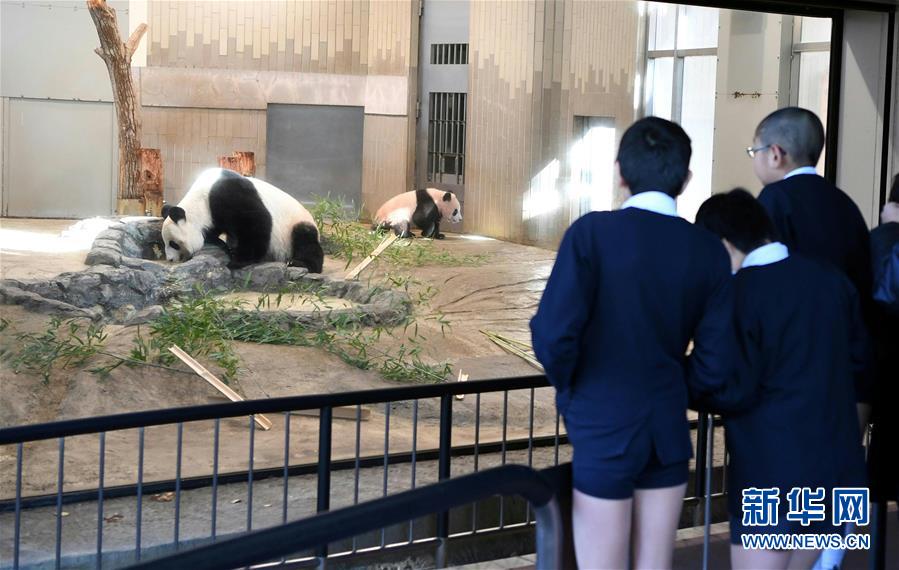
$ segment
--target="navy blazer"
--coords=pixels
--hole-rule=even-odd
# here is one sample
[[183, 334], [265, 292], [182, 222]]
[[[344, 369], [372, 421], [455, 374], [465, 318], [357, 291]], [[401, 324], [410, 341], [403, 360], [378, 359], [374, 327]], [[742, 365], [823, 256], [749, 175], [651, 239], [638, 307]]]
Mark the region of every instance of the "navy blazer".
[[740, 517], [742, 489], [750, 487], [780, 487], [782, 500], [791, 487], [813, 487], [858, 486], [864, 484], [864, 457], [855, 404], [853, 383], [861, 381], [867, 370], [867, 334], [860, 315], [858, 295], [847, 278], [831, 266], [796, 254], [784, 260], [767, 265], [741, 269], [734, 278], [735, 322], [738, 344], [739, 382], [728, 385], [739, 387], [740, 394], [711, 407], [725, 414], [727, 448], [730, 452], [729, 483], [729, 505], [732, 515]]
[[[762, 191], [758, 198], [771, 217], [778, 232], [780, 241], [787, 245], [789, 251], [832, 264], [846, 275], [858, 291], [864, 323], [871, 328], [874, 324], [877, 315], [872, 296], [872, 275], [870, 261], [870, 243], [868, 229], [860, 210], [848, 195], [821, 176], [814, 174], [798, 174], [768, 185]], [[866, 381], [858, 383], [856, 399], [862, 402], [872, 402], [874, 389], [873, 355], [869, 355], [870, 370]]]
[[821, 176], [810, 174], [799, 174], [765, 186], [758, 198], [769, 214], [779, 234], [779, 240], [786, 245], [791, 253], [799, 253], [809, 257], [831, 263], [847, 275], [858, 291], [866, 319], [869, 314], [872, 285], [869, 236], [868, 229], [860, 210], [848, 195]]
[[[534, 350], [557, 394], [557, 406], [565, 418], [567, 430], [588, 434], [598, 458], [621, 455], [641, 429], [649, 429], [663, 465], [685, 460], [693, 455], [686, 413], [689, 383], [696, 392], [718, 391], [732, 364], [731, 277], [729, 258], [719, 238], [681, 218], [630, 207], [619, 211], [590, 213], [577, 220], [565, 233], [537, 312], [530, 323]], [[696, 339], [690, 360], [684, 355], [690, 339]]]
[[872, 500], [897, 500], [899, 496], [899, 461], [896, 450], [899, 445], [899, 417], [896, 413], [895, 403], [899, 401], [899, 374], [895, 368], [896, 349], [899, 345], [899, 223], [885, 223], [871, 231], [872, 264], [875, 277], [874, 297], [879, 309], [872, 332], [877, 355], [879, 379], [876, 389], [872, 417], [875, 427], [872, 433], [869, 461]]
[[874, 272], [874, 300], [883, 305], [894, 314], [899, 315], [899, 223], [894, 222], [884, 224], [871, 231], [872, 264]]

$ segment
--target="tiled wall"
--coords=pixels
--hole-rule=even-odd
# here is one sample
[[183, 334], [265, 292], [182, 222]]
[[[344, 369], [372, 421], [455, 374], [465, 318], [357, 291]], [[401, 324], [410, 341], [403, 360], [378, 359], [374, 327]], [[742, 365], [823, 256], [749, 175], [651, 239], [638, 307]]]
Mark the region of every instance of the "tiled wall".
[[[411, 187], [413, 157], [409, 134], [414, 127], [414, 114], [407, 111], [414, 106], [417, 57], [413, 44], [417, 39], [418, 0], [295, 0], [213, 1], [149, 0], [145, 16], [148, 24], [145, 90], [143, 113], [143, 146], [162, 149], [166, 201], [178, 202], [200, 170], [217, 165], [217, 157], [238, 150], [255, 152], [258, 177], [266, 177], [266, 102], [364, 106], [366, 110], [364, 129], [363, 202], [375, 210], [380, 202]], [[260, 91], [252, 76], [257, 72], [265, 73]], [[406, 88], [401, 90], [390, 88], [398, 81]], [[156, 72], [152, 85], [146, 75]]]
[[151, 66], [175, 66], [294, 71], [325, 73], [404, 75], [410, 64], [411, 14], [412, 2], [405, 0], [287, 0], [209, 1], [151, 0], [148, 9], [150, 51], [147, 63]]

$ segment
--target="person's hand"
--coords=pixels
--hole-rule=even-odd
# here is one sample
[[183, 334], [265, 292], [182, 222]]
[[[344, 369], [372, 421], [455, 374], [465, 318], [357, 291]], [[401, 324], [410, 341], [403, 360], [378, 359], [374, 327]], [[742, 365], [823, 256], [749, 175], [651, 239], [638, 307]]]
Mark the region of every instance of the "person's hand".
[[895, 202], [887, 202], [884, 207], [881, 214], [881, 222], [884, 223], [895, 222], [899, 223], [899, 203]]

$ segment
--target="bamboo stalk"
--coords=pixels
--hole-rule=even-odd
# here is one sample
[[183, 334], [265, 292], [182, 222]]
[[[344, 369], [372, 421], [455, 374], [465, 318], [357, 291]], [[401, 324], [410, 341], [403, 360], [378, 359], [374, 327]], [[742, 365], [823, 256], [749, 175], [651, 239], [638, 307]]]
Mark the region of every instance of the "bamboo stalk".
[[[179, 347], [176, 345], [172, 345], [169, 350], [192, 369], [201, 377], [232, 401], [244, 401], [244, 398], [215, 376]], [[273, 424], [268, 418], [261, 414], [254, 414], [253, 417], [256, 424], [264, 430], [270, 430]]]
[[482, 330], [480, 332], [505, 351], [521, 358], [536, 369], [542, 372], [545, 370], [534, 355], [530, 346], [523, 342], [508, 338], [498, 334]]
[[364, 269], [379, 255], [397, 239], [397, 235], [392, 232], [384, 238], [371, 254], [369, 255], [345, 276], [345, 280], [354, 280], [359, 274]]

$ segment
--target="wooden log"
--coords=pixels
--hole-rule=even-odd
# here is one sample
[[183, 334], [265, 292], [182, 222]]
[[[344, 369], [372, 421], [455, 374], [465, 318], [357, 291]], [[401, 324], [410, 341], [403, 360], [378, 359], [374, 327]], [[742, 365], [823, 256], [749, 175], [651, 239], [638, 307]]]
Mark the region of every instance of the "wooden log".
[[219, 157], [219, 167], [234, 171], [244, 176], [255, 176], [255, 157], [254, 152], [248, 151], [236, 151], [230, 155]]
[[239, 169], [238, 172], [245, 176], [255, 176], [256, 169], [255, 164], [255, 154], [251, 151], [235, 151], [235, 155], [237, 159]]
[[163, 203], [163, 169], [160, 149], [140, 148], [140, 187], [144, 202], [145, 215], [154, 216], [160, 216]]
[[[186, 364], [211, 385], [231, 400], [235, 402], [244, 401], [244, 398], [216, 377], [198, 362], [176, 345], [172, 345], [168, 350], [172, 353]], [[268, 418], [261, 414], [255, 414], [253, 417], [256, 424], [265, 431], [272, 429], [273, 424]]]

